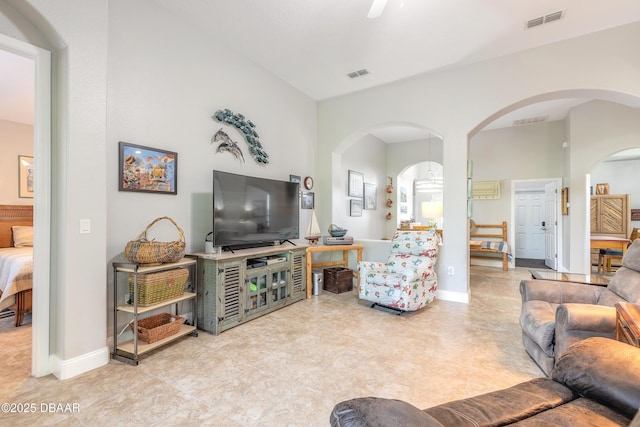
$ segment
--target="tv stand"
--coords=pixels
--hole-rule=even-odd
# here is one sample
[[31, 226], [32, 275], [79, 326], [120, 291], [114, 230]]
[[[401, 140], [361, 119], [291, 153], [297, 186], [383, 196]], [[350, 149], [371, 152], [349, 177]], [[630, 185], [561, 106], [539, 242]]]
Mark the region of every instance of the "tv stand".
[[287, 244], [244, 249], [218, 254], [197, 253], [198, 261], [198, 327], [216, 335], [226, 330], [301, 300], [307, 298], [306, 246], [288, 242]]

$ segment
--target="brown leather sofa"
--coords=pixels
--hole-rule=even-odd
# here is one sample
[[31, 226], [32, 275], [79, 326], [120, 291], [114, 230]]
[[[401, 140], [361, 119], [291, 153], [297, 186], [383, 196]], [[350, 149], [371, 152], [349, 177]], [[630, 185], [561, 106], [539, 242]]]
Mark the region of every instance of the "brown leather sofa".
[[522, 304], [520, 319], [524, 347], [531, 357], [540, 367], [549, 376], [556, 360], [571, 344], [583, 339], [596, 336], [614, 338], [616, 317], [614, 304], [620, 302], [640, 303], [640, 239], [637, 239], [628, 249], [622, 260], [622, 264], [606, 287], [569, 282], [537, 280], [523, 280], [520, 285]]
[[404, 401], [371, 397], [359, 398], [337, 403], [330, 416], [330, 422], [333, 427], [431, 426], [474, 426], [533, 425], [592, 426], [627, 425], [639, 422], [634, 417], [640, 407], [640, 349], [607, 338], [593, 337], [575, 343], [559, 358], [549, 378], [538, 378], [501, 390], [461, 400], [451, 402], [422, 410]]

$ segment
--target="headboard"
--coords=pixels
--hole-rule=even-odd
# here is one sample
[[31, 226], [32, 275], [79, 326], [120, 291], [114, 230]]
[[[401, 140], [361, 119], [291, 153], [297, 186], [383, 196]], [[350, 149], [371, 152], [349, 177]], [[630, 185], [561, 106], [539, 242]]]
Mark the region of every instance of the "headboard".
[[11, 227], [17, 225], [33, 226], [33, 206], [29, 205], [0, 205], [0, 248], [10, 247], [13, 245], [12, 232]]

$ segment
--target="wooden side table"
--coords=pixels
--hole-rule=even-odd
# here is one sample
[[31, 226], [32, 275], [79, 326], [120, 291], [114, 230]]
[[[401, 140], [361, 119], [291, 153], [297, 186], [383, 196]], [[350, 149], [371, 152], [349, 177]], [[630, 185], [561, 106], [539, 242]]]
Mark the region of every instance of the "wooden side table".
[[636, 347], [640, 347], [640, 305], [628, 303], [615, 303], [616, 313], [616, 340], [629, 344]]
[[[351, 245], [326, 245], [308, 246], [306, 249], [307, 254], [306, 259], [307, 291], [307, 298], [311, 298], [312, 290], [312, 269], [316, 268], [336, 266], [340, 266], [348, 268], [348, 251], [357, 251], [357, 262], [362, 261], [362, 256], [363, 244], [353, 244]], [[331, 261], [327, 262], [318, 262], [314, 263], [312, 256], [314, 252], [331, 252], [334, 251], [342, 251], [342, 260]], [[357, 267], [353, 274], [356, 277], [358, 285], [360, 279]]]

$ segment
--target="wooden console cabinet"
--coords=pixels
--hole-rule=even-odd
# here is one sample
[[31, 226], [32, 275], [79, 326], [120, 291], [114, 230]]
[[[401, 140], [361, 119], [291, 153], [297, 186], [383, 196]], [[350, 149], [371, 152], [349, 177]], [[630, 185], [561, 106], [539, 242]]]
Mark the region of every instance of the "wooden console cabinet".
[[282, 245], [239, 250], [217, 254], [198, 253], [198, 274], [199, 278], [198, 297], [198, 327], [216, 335], [226, 330], [295, 302], [305, 299], [307, 286], [306, 273], [306, 245], [283, 244]]

